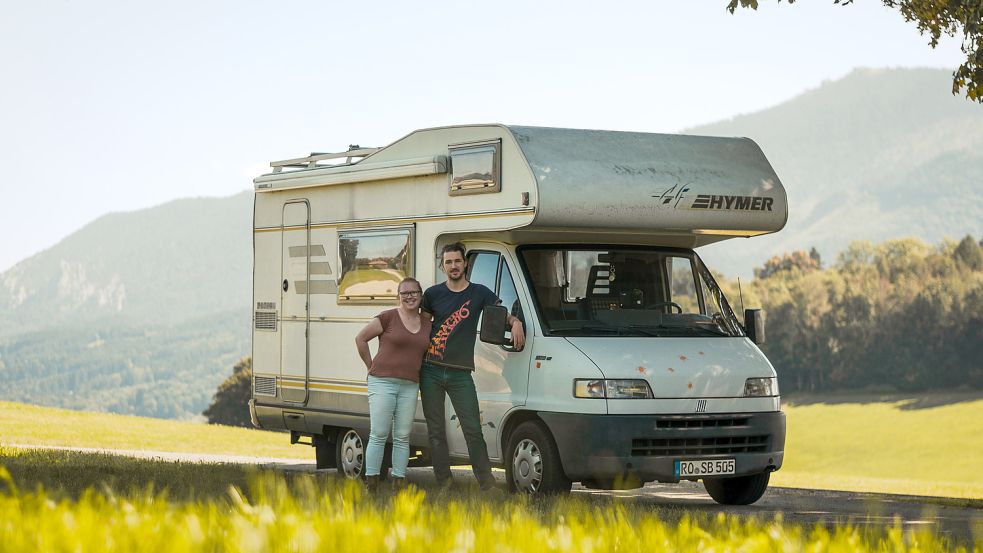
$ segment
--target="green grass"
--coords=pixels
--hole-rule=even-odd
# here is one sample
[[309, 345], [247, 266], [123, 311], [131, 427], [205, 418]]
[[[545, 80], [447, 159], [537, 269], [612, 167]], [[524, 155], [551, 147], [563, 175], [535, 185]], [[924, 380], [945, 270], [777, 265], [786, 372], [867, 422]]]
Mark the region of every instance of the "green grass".
[[[231, 467], [211, 467], [66, 452], [26, 452], [0, 448], [0, 542], [2, 551], [318, 551], [515, 551], [750, 551], [949, 551], [963, 547], [928, 531], [904, 532], [898, 524], [892, 527], [842, 525], [831, 529], [790, 524], [782, 520], [732, 515], [691, 514], [664, 508], [654, 509], [608, 497], [489, 498], [459, 490], [423, 491], [413, 487], [395, 496], [389, 493], [366, 494], [360, 484], [323, 475], [303, 474], [288, 475]], [[79, 475], [90, 482], [67, 484], [57, 470]], [[38, 479], [45, 472], [55, 488], [48, 491]], [[116, 474], [116, 478], [104, 482], [88, 472]], [[138, 481], [151, 476], [153, 487]]]
[[84, 412], [0, 401], [0, 444], [17, 444], [195, 453], [284, 458], [313, 459], [313, 449], [306, 446], [290, 446], [288, 434], [243, 428], [103, 413]]
[[874, 401], [838, 396], [833, 404], [821, 403], [785, 406], [788, 427], [784, 467], [773, 475], [772, 484], [779, 486], [983, 499], [983, 399], [962, 398], [963, 401], [926, 408], [911, 408], [917, 400]]

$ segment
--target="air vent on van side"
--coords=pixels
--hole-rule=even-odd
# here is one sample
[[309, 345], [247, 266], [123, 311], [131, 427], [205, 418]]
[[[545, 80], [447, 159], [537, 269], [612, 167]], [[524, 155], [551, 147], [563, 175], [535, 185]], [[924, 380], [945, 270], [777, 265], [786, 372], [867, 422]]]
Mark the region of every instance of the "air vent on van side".
[[255, 330], [265, 330], [276, 331], [277, 327], [277, 311], [255, 311]]
[[276, 396], [276, 377], [256, 376], [254, 378], [254, 385], [255, 395], [259, 395]]

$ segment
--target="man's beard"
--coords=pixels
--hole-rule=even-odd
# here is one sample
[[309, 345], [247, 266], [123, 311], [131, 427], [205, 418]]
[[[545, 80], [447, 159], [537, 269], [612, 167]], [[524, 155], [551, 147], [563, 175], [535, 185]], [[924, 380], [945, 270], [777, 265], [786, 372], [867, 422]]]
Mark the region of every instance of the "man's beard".
[[462, 280], [464, 277], [464, 271], [459, 271], [461, 272], [458, 272], [456, 277], [451, 273], [448, 274], [448, 279], [455, 282]]

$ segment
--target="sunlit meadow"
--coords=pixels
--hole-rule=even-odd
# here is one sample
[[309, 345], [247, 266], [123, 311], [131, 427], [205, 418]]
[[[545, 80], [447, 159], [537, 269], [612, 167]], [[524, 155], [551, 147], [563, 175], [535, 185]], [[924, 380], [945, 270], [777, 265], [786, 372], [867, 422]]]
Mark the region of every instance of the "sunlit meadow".
[[833, 530], [789, 524], [781, 520], [727, 515], [660, 515], [640, 507], [615, 501], [589, 502], [577, 496], [539, 499], [520, 497], [492, 499], [458, 491], [428, 492], [412, 488], [396, 495], [384, 491], [370, 496], [359, 483], [310, 474], [287, 475], [256, 471], [242, 488], [232, 485], [216, 496], [179, 489], [178, 498], [149, 486], [122, 491], [107, 485], [90, 487], [78, 494], [21, 488], [6, 468], [0, 468], [0, 544], [3, 551], [355, 551], [366, 553], [378, 551], [516, 551], [790, 551], [948, 551], [963, 548], [931, 533], [903, 531], [898, 524], [891, 528], [840, 526]]

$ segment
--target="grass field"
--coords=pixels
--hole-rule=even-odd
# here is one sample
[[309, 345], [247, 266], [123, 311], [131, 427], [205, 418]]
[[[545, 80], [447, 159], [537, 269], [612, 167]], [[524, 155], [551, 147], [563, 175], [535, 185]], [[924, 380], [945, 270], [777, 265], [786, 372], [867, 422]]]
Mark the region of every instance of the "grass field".
[[978, 393], [975, 400], [971, 395], [960, 396], [953, 402], [925, 400], [926, 404], [943, 403], [935, 407], [917, 408], [919, 399], [879, 401], [852, 399], [850, 395], [831, 398], [836, 403], [817, 403], [786, 406], [787, 420], [786, 456], [783, 468], [772, 476], [772, 484], [779, 486], [983, 499], [983, 400]]
[[412, 488], [395, 496], [386, 492], [368, 496], [360, 484], [323, 475], [301, 474], [286, 475], [239, 466], [174, 463], [70, 452], [26, 451], [0, 447], [0, 547], [4, 552], [39, 551], [349, 551], [489, 551], [705, 551], [942, 551], [965, 550], [963, 546], [926, 531], [904, 531], [899, 527], [841, 525], [831, 529], [790, 524], [782, 520], [731, 515], [690, 514], [679, 510], [654, 510], [608, 498], [573, 496], [530, 498], [522, 496], [488, 498], [460, 489], [425, 492]]
[[287, 434], [224, 426], [103, 413], [83, 412], [0, 401], [0, 444], [25, 444], [131, 450], [140, 450], [306, 459], [313, 458], [313, 449], [307, 446], [291, 445]]
[[[983, 403], [983, 399], [964, 395], [953, 401], [936, 401], [938, 407], [914, 408], [913, 400], [890, 399], [881, 401], [845, 396], [830, 397], [828, 401], [786, 405], [788, 432], [784, 467], [772, 476], [773, 485], [778, 486], [983, 499]], [[0, 402], [0, 443], [72, 446], [114, 449], [132, 449], [287, 458], [313, 459], [313, 450], [306, 446], [290, 446], [287, 434], [108, 414], [76, 412], [28, 405]]]

